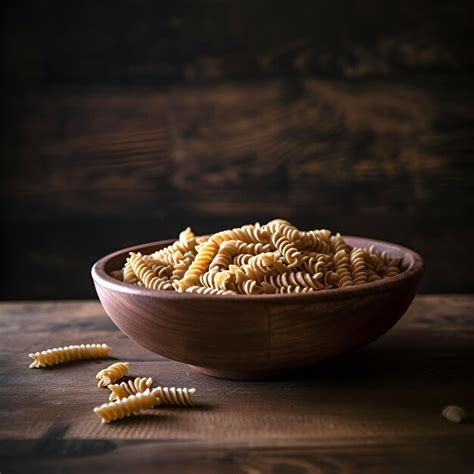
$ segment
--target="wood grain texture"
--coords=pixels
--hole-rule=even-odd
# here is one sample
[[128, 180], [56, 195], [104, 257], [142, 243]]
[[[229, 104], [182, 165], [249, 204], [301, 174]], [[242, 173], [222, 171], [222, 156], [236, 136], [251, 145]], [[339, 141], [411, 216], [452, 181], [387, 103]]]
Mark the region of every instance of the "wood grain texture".
[[181, 81], [192, 82], [251, 79], [258, 77], [315, 75], [349, 78], [384, 77], [403, 74], [472, 71], [474, 59], [470, 46], [473, 36], [473, 24], [468, 20], [473, 14], [472, 3], [466, 0], [455, 0], [449, 3], [431, 2], [426, 0], [379, 2], [375, 0], [319, 2], [308, 0], [298, 1], [290, 5], [282, 0], [276, 0], [270, 5], [263, 0], [243, 0], [237, 4], [212, 0], [201, 0], [160, 3], [144, 0], [138, 3], [122, 0], [114, 3], [114, 9], [89, 1], [70, 7], [57, 0], [40, 3], [29, 1], [14, 4], [8, 3], [3, 7], [5, 48], [6, 80], [15, 87], [25, 83], [68, 84], [151, 84]]
[[9, 97], [6, 106], [11, 119], [3, 144], [0, 196], [4, 205], [4, 245], [11, 250], [6, 256], [10, 277], [3, 282], [2, 298], [42, 298], [63, 295], [68, 297], [94, 295], [87, 276], [91, 264], [99, 257], [121, 247], [175, 236], [189, 224], [200, 234], [261, 220], [284, 216], [302, 228], [325, 227], [348, 234], [365, 235], [399, 243], [418, 250], [428, 263], [423, 289], [433, 291], [473, 291], [470, 269], [474, 263], [468, 244], [474, 239], [474, 229], [465, 218], [474, 208], [472, 154], [474, 150], [474, 110], [469, 81], [440, 79], [432, 82], [340, 82], [306, 79], [295, 82], [278, 80], [260, 83], [194, 87], [175, 86], [166, 91], [70, 90]]
[[[287, 473], [354, 473], [405, 472], [462, 473], [472, 466], [474, 381], [472, 367], [474, 359], [473, 296], [418, 296], [406, 317], [383, 338], [359, 352], [307, 372], [299, 377], [276, 382], [244, 383], [210, 378], [193, 372], [185, 366], [146, 351], [117, 331], [97, 302], [6, 303], [0, 304], [2, 361], [0, 368], [0, 453], [2, 468], [10, 472], [51, 472], [52, 467], [69, 472], [82, 472], [87, 468], [108, 471], [116, 470], [118, 466], [153, 473], [159, 464], [160, 472]], [[79, 362], [44, 370], [28, 369], [27, 352], [52, 346], [87, 341], [103, 341], [111, 345], [115, 359], [131, 361], [131, 375], [150, 375], [160, 385], [196, 386], [198, 406], [192, 409], [160, 408], [108, 426], [101, 425], [91, 408], [107, 399], [106, 391], [97, 389], [94, 374], [108, 362]], [[472, 417], [468, 424], [451, 424], [441, 416], [442, 407], [452, 403], [462, 405]]]
[[389, 330], [404, 314], [413, 300], [423, 272], [423, 262], [419, 255], [408, 249], [393, 244], [357, 237], [343, 236], [348, 245], [360, 248], [374, 248], [381, 253], [386, 251], [401, 260], [402, 272], [393, 277], [354, 287], [322, 290], [308, 294], [265, 295], [204, 295], [152, 290], [119, 282], [109, 274], [122, 268], [131, 250], [145, 255], [168, 246], [173, 241], [164, 241], [147, 244], [137, 248], [124, 249], [104, 257], [93, 265], [92, 275], [98, 296], [107, 314], [124, 333], [147, 349], [164, 356], [190, 365], [193, 369], [212, 376], [236, 380], [260, 380], [283, 377], [325, 360], [331, 359], [359, 348], [375, 340]]
[[465, 0], [447, 2], [353, 0], [287, 2], [195, 0], [167, 2], [117, 0], [112, 8], [86, 0], [73, 7], [57, 0], [2, 3], [2, 124], [0, 190], [3, 230], [1, 237], [10, 277], [2, 274], [0, 299], [94, 297], [87, 277], [90, 265], [100, 256], [124, 246], [176, 236], [183, 227], [191, 224], [201, 234], [253, 221], [285, 216], [303, 228], [325, 227], [353, 235], [365, 235], [399, 243], [421, 252], [428, 264], [422, 290], [433, 292], [474, 292], [470, 270], [474, 265], [470, 244], [474, 238], [474, 228], [465, 217], [473, 212], [474, 101], [472, 92], [474, 52], [473, 3]]
[[[13, 199], [5, 214], [10, 218], [27, 209], [33, 210], [38, 217], [65, 217], [69, 214], [119, 216], [128, 211], [132, 217], [167, 218], [174, 213], [198, 213], [206, 217], [227, 214], [240, 219], [259, 214], [291, 213], [296, 216], [306, 216], [305, 207], [317, 201], [320, 217], [327, 219], [337, 210], [342, 218], [351, 211], [377, 216], [388, 209], [418, 213], [433, 206], [443, 216], [452, 211], [455, 219], [472, 203], [466, 192], [470, 189], [465, 172], [472, 152], [473, 106], [458, 89], [470, 85], [466, 82], [450, 84], [441, 80], [435, 84], [392, 82], [353, 83], [312, 80], [293, 82], [277, 80], [270, 82], [195, 88], [178, 87], [162, 92], [137, 90], [134, 94], [109, 91], [88, 93], [67, 92], [9, 98], [9, 110], [18, 114], [12, 136], [7, 136], [3, 195]], [[442, 192], [448, 190], [456, 198], [467, 197], [455, 210]], [[42, 157], [31, 162], [32, 151]], [[159, 208], [150, 213], [151, 202]]]

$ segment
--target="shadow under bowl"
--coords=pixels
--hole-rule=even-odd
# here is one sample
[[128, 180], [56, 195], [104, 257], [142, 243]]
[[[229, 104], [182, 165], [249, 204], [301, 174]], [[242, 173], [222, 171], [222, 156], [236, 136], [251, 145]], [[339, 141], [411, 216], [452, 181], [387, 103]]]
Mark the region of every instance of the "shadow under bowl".
[[359, 286], [325, 290], [303, 294], [219, 296], [151, 290], [121, 282], [110, 276], [110, 272], [121, 269], [130, 251], [149, 253], [171, 244], [173, 240], [162, 241], [144, 244], [114, 252], [98, 260], [92, 268], [92, 275], [98, 296], [107, 314], [121, 331], [147, 349], [162, 356], [188, 364], [195, 370], [211, 376], [240, 380], [253, 380], [274, 378], [289, 375], [294, 370], [336, 357], [370, 343], [388, 331], [404, 314], [413, 300], [423, 271], [423, 259], [415, 252], [399, 245], [366, 238], [346, 236], [345, 240], [352, 246], [367, 247], [373, 245], [380, 251], [388, 250], [393, 256], [401, 257], [403, 270], [399, 275]]

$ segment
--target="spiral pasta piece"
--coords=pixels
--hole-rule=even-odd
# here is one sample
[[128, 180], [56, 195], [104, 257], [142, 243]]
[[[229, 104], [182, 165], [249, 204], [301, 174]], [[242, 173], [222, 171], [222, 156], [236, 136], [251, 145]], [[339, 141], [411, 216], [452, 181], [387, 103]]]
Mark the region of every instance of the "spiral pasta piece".
[[319, 273], [312, 275], [306, 272], [298, 271], [300, 272], [287, 272], [275, 276], [271, 275], [267, 275], [262, 285], [269, 293], [269, 286], [270, 286], [276, 289], [287, 288], [293, 288], [297, 287], [306, 288], [313, 290], [319, 290], [324, 288], [323, 279], [323, 273]]
[[[238, 267], [235, 265], [229, 265], [229, 272], [234, 276], [236, 285], [241, 287], [247, 281], [253, 281], [260, 283], [275, 262], [278, 257], [273, 253], [270, 252], [251, 257], [248, 263], [243, 265], [242, 267]], [[254, 293], [245, 293], [249, 295]]]
[[33, 359], [33, 361], [29, 367], [32, 368], [40, 368], [78, 360], [101, 359], [107, 358], [111, 350], [111, 348], [106, 344], [81, 344], [49, 349], [44, 351], [29, 354], [29, 357]]
[[198, 286], [191, 286], [186, 289], [186, 292], [191, 293], [195, 293], [209, 295], [233, 295], [238, 294], [234, 291], [228, 290], [223, 290], [215, 288], [210, 288]]
[[285, 287], [277, 288], [276, 291], [277, 294], [301, 293], [309, 293], [315, 291], [311, 288], [298, 286], [288, 286], [290, 287]]
[[263, 242], [252, 243], [240, 242], [238, 248], [238, 252], [241, 254], [246, 254], [255, 256], [262, 253], [266, 253], [272, 251], [272, 245], [269, 243], [261, 243]]
[[161, 279], [166, 278], [168, 278], [173, 274], [175, 263], [172, 265], [168, 265], [156, 264], [151, 261], [146, 263], [150, 264], [149, 265], [149, 266], [155, 275], [157, 277]]
[[253, 280], [246, 280], [239, 283], [241, 284], [236, 284], [236, 289], [238, 293], [243, 294], [251, 295], [260, 294], [264, 292], [264, 288], [255, 281]]
[[310, 252], [312, 253], [304, 254], [301, 263], [298, 267], [311, 274], [315, 274], [320, 272], [324, 272], [333, 269], [333, 260], [330, 255]]
[[179, 251], [183, 254], [194, 250], [198, 242], [195, 236], [190, 227], [189, 227], [182, 231], [179, 235], [179, 239], [170, 246], [157, 251], [152, 254], [153, 258], [157, 261], [163, 264], [169, 264], [172, 259], [174, 254]]
[[143, 257], [140, 253], [131, 253], [130, 262], [133, 270], [135, 274], [145, 287], [150, 289], [159, 290], [170, 290], [173, 288], [167, 277], [157, 277], [152, 268], [146, 262]]
[[128, 374], [129, 364], [128, 362], [119, 362], [113, 364], [97, 373], [96, 378], [98, 381], [98, 387], [106, 387], [109, 385], [114, 383]]
[[[231, 263], [232, 265], [241, 266], [249, 264], [250, 260], [251, 260], [252, 256], [251, 254], [239, 254], [234, 257]], [[227, 265], [230, 266], [230, 265], [231, 264]]]
[[349, 286], [353, 286], [352, 276], [350, 269], [350, 259], [346, 251], [342, 249], [335, 254], [334, 259], [335, 270], [338, 275], [338, 287], [343, 288]]
[[237, 240], [246, 243], [269, 243], [270, 235], [270, 231], [264, 226], [260, 226], [258, 223], [254, 225], [247, 225], [229, 230], [219, 232], [211, 237], [212, 240], [218, 244], [220, 244], [224, 241], [233, 240]]
[[236, 240], [228, 240], [221, 243], [218, 252], [210, 264], [209, 269], [211, 270], [215, 268], [220, 269], [228, 267], [233, 261], [234, 257], [247, 257], [246, 260], [250, 259], [251, 256], [271, 251], [272, 247], [270, 244], [259, 243], [248, 243]]
[[281, 254], [284, 259], [288, 264], [288, 268], [292, 268], [296, 266], [301, 262], [302, 258], [302, 254], [291, 241], [289, 238], [284, 235], [280, 227], [271, 237], [271, 242], [275, 247]]
[[193, 397], [196, 392], [196, 388], [186, 389], [188, 388], [162, 387], [158, 387], [154, 389], [154, 393], [156, 394], [160, 401], [163, 405], [186, 406], [194, 406], [195, 404], [193, 400]]
[[182, 279], [182, 278], [193, 261], [194, 260], [194, 256], [191, 252], [187, 252], [182, 258], [175, 263], [172, 272], [170, 279], [173, 281]]
[[253, 256], [249, 259], [248, 263], [242, 266], [242, 270], [246, 273], [248, 277], [257, 280], [256, 275], [262, 275], [266, 274], [269, 270], [275, 263], [278, 257], [274, 252], [268, 252]]
[[336, 254], [341, 251], [343, 250], [347, 250], [346, 248], [346, 244], [342, 236], [339, 233], [334, 236], [331, 237], [331, 249], [334, 254]]
[[271, 233], [275, 233], [278, 229], [284, 226], [288, 226], [293, 227], [293, 226], [289, 221], [279, 218], [271, 220], [265, 226]]
[[210, 271], [203, 274], [200, 278], [200, 282], [204, 287], [211, 288], [215, 288], [225, 290], [230, 290], [234, 289], [235, 285], [234, 286], [235, 276], [231, 272], [227, 271]]
[[367, 272], [363, 249], [355, 249], [350, 253], [351, 269], [352, 279], [354, 286], [358, 285], [363, 284], [367, 282]]
[[198, 283], [200, 277], [207, 269], [218, 251], [219, 245], [212, 240], [205, 243], [201, 250], [199, 251], [194, 260], [184, 275], [182, 279], [178, 282], [177, 287], [180, 291], [184, 291], [191, 286], [193, 286]]
[[314, 252], [323, 253], [328, 253], [330, 250], [330, 243], [324, 240], [319, 231], [311, 231], [309, 232], [304, 232], [300, 239], [300, 244], [302, 248], [310, 250]]
[[130, 260], [130, 258], [127, 258], [126, 263], [123, 269], [123, 281], [127, 283], [134, 284], [136, 284], [139, 280], [137, 276], [135, 274], [132, 267]]
[[321, 240], [327, 244], [330, 249], [331, 243], [331, 239], [332, 233], [330, 230], [326, 229], [321, 229], [317, 230], [309, 231], [311, 232], [318, 236]]
[[209, 266], [209, 270], [218, 269], [222, 269], [228, 267], [232, 260], [235, 255], [239, 252], [240, 248], [240, 242], [234, 240], [230, 240], [222, 243], [219, 247], [218, 251], [216, 255], [211, 262]]
[[394, 265], [390, 265], [386, 267], [383, 277], [385, 278], [389, 278], [398, 275], [400, 272], [399, 267]]
[[144, 392], [151, 387], [153, 383], [153, 379], [150, 377], [137, 377], [137, 378], [130, 380], [127, 382], [122, 382], [119, 384], [110, 384], [106, 387], [111, 391], [109, 398], [110, 401], [118, 400], [142, 392]]
[[101, 405], [93, 410], [101, 419], [103, 424], [126, 417], [134, 415], [160, 404], [160, 399], [155, 390], [148, 389], [144, 392], [140, 392], [134, 395]]
[[324, 275], [324, 287], [327, 288], [337, 288], [338, 286], [337, 281], [338, 283], [339, 277], [339, 276], [337, 272], [329, 270], [330, 271], [325, 272]]
[[319, 231], [312, 231], [306, 232], [298, 229], [287, 221], [279, 220], [269, 222], [268, 226], [276, 233], [280, 232], [299, 249], [310, 249], [316, 252], [327, 252], [330, 248], [329, 244], [324, 241]]
[[381, 276], [372, 270], [371, 269], [367, 269], [367, 282], [372, 282], [381, 280], [382, 278]]

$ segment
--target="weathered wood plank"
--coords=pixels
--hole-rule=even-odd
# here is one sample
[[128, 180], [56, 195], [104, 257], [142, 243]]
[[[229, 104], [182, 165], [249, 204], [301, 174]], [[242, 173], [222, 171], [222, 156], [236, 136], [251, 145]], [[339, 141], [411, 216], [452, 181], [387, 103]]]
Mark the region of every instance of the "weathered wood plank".
[[[465, 172], [472, 152], [473, 104], [457, 90], [450, 90], [442, 81], [431, 85], [411, 83], [352, 83], [306, 80], [294, 84], [282, 81], [236, 86], [231, 84], [204, 88], [174, 88], [164, 92], [138, 91], [132, 95], [113, 91], [78, 94], [70, 93], [11, 98], [9, 108], [18, 114], [12, 136], [7, 136], [3, 193], [15, 201], [6, 211], [9, 217], [24, 209], [42, 209], [45, 217], [74, 213], [119, 214], [125, 210], [136, 216], [149, 216], [151, 201], [158, 204], [169, 203], [169, 210], [160, 208], [155, 213], [158, 217], [180, 211], [220, 217], [223, 212], [242, 218], [248, 216], [250, 199], [256, 214], [291, 213], [299, 217], [304, 206], [317, 201], [322, 216], [328, 218], [335, 210], [376, 215], [409, 202], [415, 207], [435, 205], [441, 215], [451, 210], [457, 218], [471, 202], [466, 192], [470, 184]], [[452, 198], [466, 196], [467, 202], [452, 210], [452, 202], [439, 195], [444, 189], [454, 194]], [[32, 150], [42, 159], [31, 162]], [[457, 86], [468, 87], [471, 82], [461, 82]], [[116, 206], [117, 198], [126, 207]], [[378, 197], [365, 202], [371, 194]], [[344, 194], [336, 193], [337, 189], [345, 189]]]
[[10, 85], [43, 83], [52, 84], [76, 83], [87, 84], [152, 84], [175, 81], [198, 82], [261, 77], [314, 75], [350, 78], [385, 77], [403, 74], [417, 74], [433, 71], [448, 72], [472, 70], [474, 59], [470, 45], [474, 36], [472, 24], [467, 19], [473, 15], [472, 3], [465, 0], [434, 4], [425, 0], [380, 2], [375, 0], [319, 2], [299, 1], [291, 5], [281, 0], [272, 2], [271, 6], [262, 0], [244, 0], [237, 4], [212, 0], [173, 2], [164, 5], [148, 0], [137, 4], [127, 1], [116, 1], [112, 10], [108, 5], [88, 2], [66, 7], [62, 1], [51, 0], [39, 3], [30, 1], [6, 5], [2, 12], [5, 18], [2, 27], [5, 40], [4, 54], [6, 67], [4, 76]]
[[411, 439], [409, 445], [382, 446], [367, 444], [360, 446], [349, 445], [296, 448], [279, 447], [271, 448], [230, 448], [205, 445], [187, 445], [185, 450], [179, 444], [158, 442], [137, 443], [132, 441], [86, 440], [64, 440], [53, 432], [51, 437], [36, 441], [26, 441], [0, 442], [0, 453], [3, 459], [3, 466], [11, 472], [34, 472], [48, 474], [54, 469], [72, 473], [81, 473], [87, 470], [99, 470], [103, 472], [117, 472], [118, 466], [124, 470], [147, 474], [158, 471], [169, 474], [193, 473], [252, 474], [345, 474], [352, 473], [356, 474], [405, 473], [409, 474], [450, 472], [454, 474], [469, 472], [472, 465], [472, 457], [469, 453], [472, 439], [456, 439], [457, 444], [446, 446], [443, 439], [429, 444], [418, 439]]
[[[419, 297], [408, 315], [385, 337], [363, 350], [344, 358], [304, 372], [297, 378], [280, 382], [242, 383], [209, 378], [193, 372], [186, 366], [149, 353], [124, 336], [110, 323], [97, 303], [1, 304], [3, 326], [1, 346], [8, 349], [8, 341], [16, 337], [15, 347], [2, 353], [2, 404], [7, 409], [3, 416], [15, 423], [3, 423], [0, 432], [2, 437], [35, 438], [44, 433], [52, 423], [68, 422], [66, 437], [80, 438], [171, 439], [217, 439], [240, 442], [266, 440], [300, 443], [309, 440], [336, 440], [350, 436], [361, 439], [380, 437], [390, 441], [391, 437], [472, 434], [472, 425], [452, 425], [440, 416], [440, 410], [448, 403], [459, 403], [472, 410], [474, 380], [470, 365], [474, 357], [474, 334], [468, 316], [474, 302], [472, 297]], [[80, 362], [42, 370], [28, 370], [27, 353], [51, 346], [91, 341], [110, 343], [115, 359], [132, 361], [131, 375], [151, 375], [161, 385], [196, 386], [199, 391], [200, 408], [190, 410], [159, 409], [153, 417], [146, 416], [103, 427], [90, 409], [105, 400], [106, 390], [96, 389], [94, 376], [107, 362]]]
[[[40, 473], [60, 468], [68, 472], [78, 472], [88, 467], [107, 471], [118, 465], [125, 468], [140, 467], [140, 472], [150, 472], [159, 464], [161, 472], [311, 472], [446, 472], [462, 472], [472, 463], [473, 423], [453, 425], [440, 416], [443, 405], [458, 403], [470, 413], [474, 412], [474, 375], [471, 369], [474, 358], [474, 334], [471, 315], [474, 296], [418, 296], [408, 313], [396, 327], [377, 342], [351, 355], [306, 371], [290, 379], [272, 382], [246, 383], [214, 379], [195, 373], [185, 366], [150, 353], [121, 334], [108, 319], [97, 302], [2, 303], [0, 307], [0, 358], [0, 454], [3, 469], [15, 472], [26, 472], [33, 466]], [[106, 400], [106, 390], [97, 389], [94, 376], [107, 362], [98, 361], [78, 362], [43, 370], [28, 369], [27, 353], [51, 346], [88, 341], [109, 343], [117, 360], [131, 360], [131, 375], [151, 375], [159, 385], [196, 386], [198, 406], [191, 409], [159, 408], [108, 426], [101, 425], [91, 409]]]
[[427, 82], [342, 82], [310, 79], [195, 87], [174, 86], [166, 90], [136, 90], [124, 93], [115, 89], [44, 92], [10, 97], [4, 106], [12, 121], [7, 124], [3, 148], [0, 196], [4, 204], [4, 247], [10, 248], [5, 261], [11, 272], [2, 285], [1, 299], [94, 296], [88, 273], [93, 260], [114, 249], [151, 240], [176, 236], [186, 224], [203, 233], [279, 216], [288, 218], [303, 228], [325, 227], [348, 234], [363, 235], [390, 240], [416, 248], [428, 261], [422, 290], [434, 291], [474, 291], [469, 271], [474, 264], [469, 245], [474, 238], [474, 229], [465, 222], [474, 205], [472, 157], [474, 150], [474, 109], [469, 78], [452, 80], [440, 78]]

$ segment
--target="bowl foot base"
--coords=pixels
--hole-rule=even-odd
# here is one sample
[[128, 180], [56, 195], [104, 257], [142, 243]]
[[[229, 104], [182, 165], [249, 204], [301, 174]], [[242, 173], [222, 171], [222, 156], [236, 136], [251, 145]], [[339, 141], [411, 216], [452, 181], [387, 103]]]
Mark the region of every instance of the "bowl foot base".
[[256, 370], [242, 369], [232, 369], [230, 370], [226, 369], [210, 368], [191, 365], [188, 365], [192, 370], [212, 377], [240, 381], [275, 380], [295, 376], [295, 374], [304, 372], [304, 368], [294, 369], [296, 368], [288, 369], [260, 369]]

